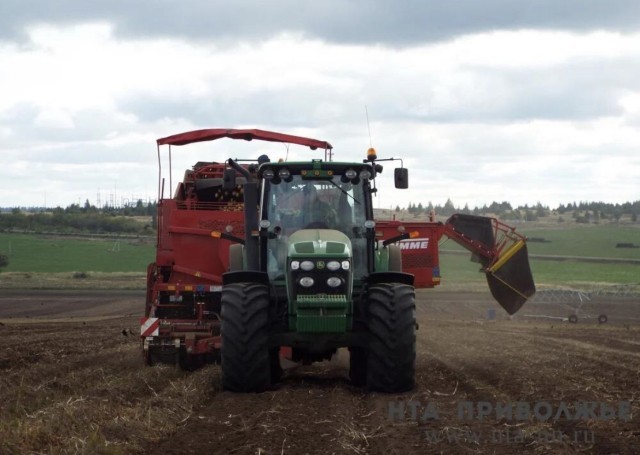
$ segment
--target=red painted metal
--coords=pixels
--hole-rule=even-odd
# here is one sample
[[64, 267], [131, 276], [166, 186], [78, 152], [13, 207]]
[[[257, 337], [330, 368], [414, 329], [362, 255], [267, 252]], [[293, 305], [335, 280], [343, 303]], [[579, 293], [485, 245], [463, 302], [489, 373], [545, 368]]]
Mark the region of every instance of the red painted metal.
[[439, 252], [438, 243], [445, 232], [445, 226], [438, 222], [418, 221], [404, 222], [392, 220], [394, 221], [376, 221], [376, 229], [380, 240], [388, 239], [405, 232], [417, 232], [417, 237], [404, 240], [399, 243], [402, 253], [403, 271], [414, 275], [414, 286], [421, 288], [430, 288], [440, 284]]
[[215, 140], [222, 138], [227, 138], [251, 141], [254, 139], [266, 141], [296, 144], [310, 147], [313, 150], [320, 148], [327, 150], [333, 148], [329, 142], [303, 137], [262, 130], [256, 129], [203, 129], [181, 133], [156, 140], [158, 145], [186, 145], [191, 143]]

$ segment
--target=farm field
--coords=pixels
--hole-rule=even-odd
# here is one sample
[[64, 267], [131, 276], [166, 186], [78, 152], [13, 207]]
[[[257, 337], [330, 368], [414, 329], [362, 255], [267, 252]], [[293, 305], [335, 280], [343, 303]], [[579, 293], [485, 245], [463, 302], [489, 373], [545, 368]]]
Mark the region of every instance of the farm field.
[[[9, 255], [9, 264], [0, 274], [0, 288], [79, 289], [144, 289], [147, 264], [153, 261], [155, 252], [154, 239], [95, 239], [0, 233], [0, 253]], [[544, 242], [528, 242], [531, 267], [536, 283], [555, 286], [560, 285], [591, 289], [595, 283], [610, 284], [640, 284], [640, 248], [616, 248], [616, 243], [628, 243], [640, 246], [640, 225], [567, 225], [557, 224], [541, 227], [517, 226], [518, 231], [532, 238], [544, 239]], [[478, 264], [470, 262], [470, 254], [452, 240], [441, 240], [441, 269], [444, 287], [451, 283], [463, 283], [477, 287], [485, 287], [485, 276], [478, 272]], [[597, 262], [581, 260], [582, 257], [603, 259]], [[551, 255], [556, 260], [548, 260]]]
[[[604, 298], [597, 304], [612, 316], [610, 324], [588, 322], [572, 324], [517, 315], [509, 320], [493, 303], [488, 292], [456, 292], [440, 290], [418, 291], [417, 389], [407, 394], [391, 395], [367, 393], [348, 384], [348, 354], [342, 351], [330, 362], [288, 369], [280, 386], [266, 393], [241, 395], [220, 391], [220, 367], [213, 365], [189, 374], [168, 366], [143, 367], [136, 332], [143, 294], [139, 292], [37, 291], [5, 291], [0, 298], [0, 333], [4, 341], [0, 355], [0, 444], [2, 453], [97, 453], [112, 454], [191, 453], [288, 454], [531, 453], [635, 453], [640, 441], [638, 396], [640, 380], [640, 321], [635, 320], [640, 303], [632, 298]], [[525, 403], [532, 408], [542, 402], [556, 410], [564, 403], [570, 408], [584, 402], [595, 402], [616, 410], [615, 418], [605, 420], [599, 409], [583, 418], [536, 419], [532, 412], [528, 418], [509, 420], [493, 411], [480, 417], [477, 411], [491, 405]], [[521, 312], [547, 314], [549, 307], [530, 301]], [[458, 415], [458, 407], [471, 406], [474, 413]], [[485, 318], [489, 309], [496, 309], [496, 320]], [[411, 415], [411, 405], [419, 411], [415, 420]]]
[[155, 254], [155, 239], [131, 238], [119, 239], [115, 237], [110, 239], [100, 238], [67, 237], [30, 234], [6, 234], [0, 234], [0, 252], [9, 256], [9, 264], [5, 272], [49, 273], [72, 272], [133, 272], [144, 273], [148, 263], [152, 262]]
[[[525, 235], [546, 239], [542, 242], [530, 242], [531, 266], [539, 293], [510, 319], [492, 299], [482, 272], [449, 240], [441, 253], [442, 286], [417, 292], [417, 387], [410, 393], [395, 395], [367, 393], [348, 382], [348, 352], [341, 349], [331, 361], [303, 367], [288, 365], [283, 381], [273, 390], [260, 394], [239, 395], [221, 391], [219, 366], [212, 365], [191, 373], [167, 366], [144, 367], [140, 350], [138, 318], [143, 312], [146, 265], [153, 260], [153, 243], [135, 240], [104, 240], [0, 234], [0, 253], [10, 248], [10, 265], [0, 273], [0, 334], [3, 340], [0, 361], [0, 453], [111, 454], [193, 453], [288, 454], [535, 453], [636, 453], [640, 442], [640, 263], [640, 249], [615, 249], [615, 242], [640, 244], [640, 229], [605, 226], [577, 226], [561, 230], [555, 227], [525, 231]], [[534, 406], [550, 406], [554, 413], [566, 405], [568, 410], [557, 418], [535, 418]], [[524, 418], [508, 418], [496, 411], [528, 405], [531, 412]], [[539, 258], [552, 255], [600, 257], [599, 261]], [[570, 292], [568, 300], [554, 301], [554, 291]], [[577, 325], [566, 322], [570, 313], [579, 316]], [[609, 323], [597, 324], [596, 317], [606, 313]], [[582, 409], [583, 418], [572, 418], [575, 408]], [[615, 293], [620, 286], [631, 293]]]

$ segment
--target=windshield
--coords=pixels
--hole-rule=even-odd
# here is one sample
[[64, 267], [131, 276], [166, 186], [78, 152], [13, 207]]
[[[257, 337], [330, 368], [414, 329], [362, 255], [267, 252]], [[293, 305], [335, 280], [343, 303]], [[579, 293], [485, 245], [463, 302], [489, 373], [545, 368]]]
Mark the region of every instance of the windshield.
[[354, 258], [354, 271], [356, 279], [366, 273], [366, 261], [364, 255], [366, 251], [366, 242], [364, 224], [366, 220], [364, 198], [364, 191], [362, 183], [343, 182], [339, 174], [330, 179], [314, 180], [304, 179], [299, 175], [293, 175], [290, 182], [283, 182], [268, 185], [268, 196], [265, 205], [267, 212], [265, 217], [271, 221], [271, 231], [280, 234], [278, 238], [269, 240], [270, 257], [268, 269], [272, 279], [283, 276], [286, 259], [286, 240], [291, 233], [301, 229], [336, 229], [347, 235], [351, 239]]

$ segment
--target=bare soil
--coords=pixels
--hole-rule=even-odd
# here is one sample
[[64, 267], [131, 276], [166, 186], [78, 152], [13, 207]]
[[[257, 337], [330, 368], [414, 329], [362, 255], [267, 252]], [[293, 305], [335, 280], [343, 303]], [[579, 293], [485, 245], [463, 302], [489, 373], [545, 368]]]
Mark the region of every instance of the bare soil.
[[[219, 366], [213, 364], [195, 372], [184, 372], [168, 366], [143, 367], [137, 325], [144, 298], [143, 292], [33, 291], [3, 291], [0, 301], [0, 453], [169, 453], [308, 454], [555, 453], [638, 453], [640, 442], [640, 301], [613, 298], [595, 303], [594, 313], [607, 312], [610, 322], [604, 325], [583, 317], [577, 325], [547, 317], [568, 315], [568, 309], [561, 305], [528, 303], [515, 318], [508, 318], [485, 292], [449, 292], [425, 290], [418, 292], [417, 388], [409, 393], [394, 395], [367, 393], [348, 382], [348, 351], [341, 351], [330, 362], [288, 368], [279, 387], [265, 393], [240, 395], [221, 391]], [[531, 407], [530, 415], [510, 418], [487, 407], [518, 405]], [[574, 408], [587, 401], [598, 407], [576, 419]], [[607, 409], [617, 409], [620, 402], [629, 403], [631, 410], [609, 416]], [[553, 410], [551, 418], [543, 418], [549, 406]], [[488, 320], [489, 310], [495, 310], [496, 319]], [[566, 404], [570, 414], [557, 413]]]

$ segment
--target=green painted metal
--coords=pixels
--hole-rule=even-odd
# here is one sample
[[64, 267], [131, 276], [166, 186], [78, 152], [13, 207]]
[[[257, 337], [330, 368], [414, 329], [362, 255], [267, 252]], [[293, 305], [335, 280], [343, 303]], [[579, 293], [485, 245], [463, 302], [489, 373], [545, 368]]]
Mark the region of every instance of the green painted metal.
[[337, 230], [327, 229], [303, 229], [291, 234], [288, 240], [288, 254], [291, 259], [306, 257], [310, 254], [317, 258], [328, 257], [339, 259], [343, 258], [347, 259], [351, 257], [351, 241], [345, 234]]
[[344, 314], [321, 316], [311, 316], [300, 314], [297, 316], [296, 327], [296, 331], [303, 333], [343, 333], [347, 331], [347, 318]]
[[389, 247], [380, 247], [375, 254], [375, 268], [377, 271], [384, 272], [389, 271]]
[[308, 332], [315, 333], [341, 333], [350, 329], [352, 322], [351, 316], [353, 304], [351, 298], [353, 286], [351, 270], [349, 270], [346, 294], [336, 295], [322, 293], [313, 295], [301, 294], [295, 295], [293, 279], [291, 269], [291, 261], [312, 261], [316, 267], [307, 274], [312, 277], [317, 277], [319, 272], [325, 272], [326, 263], [333, 260], [340, 261], [351, 261], [352, 257], [351, 241], [345, 234], [337, 230], [325, 229], [303, 229], [291, 234], [288, 239], [287, 278], [287, 289], [289, 305], [289, 328], [302, 333]]
[[349, 302], [346, 295], [299, 295], [296, 300], [297, 308], [346, 308]]

